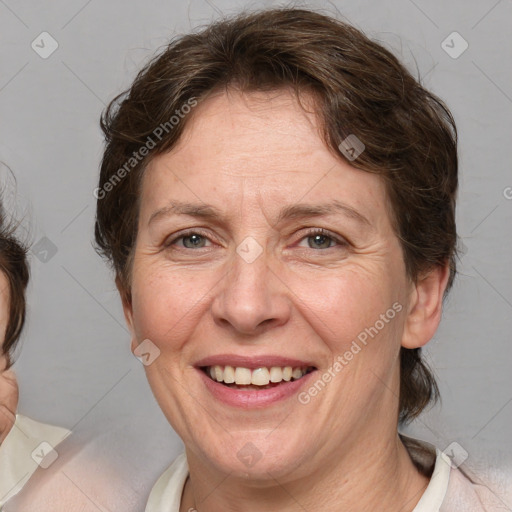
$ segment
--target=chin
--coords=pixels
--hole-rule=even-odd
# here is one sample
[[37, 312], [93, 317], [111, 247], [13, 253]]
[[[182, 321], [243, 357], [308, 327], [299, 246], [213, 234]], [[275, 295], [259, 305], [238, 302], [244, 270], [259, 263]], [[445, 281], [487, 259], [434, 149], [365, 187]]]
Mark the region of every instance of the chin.
[[197, 440], [196, 448], [191, 451], [195, 454], [194, 459], [200, 458], [202, 465], [207, 464], [215, 467], [215, 470], [234, 478], [245, 480], [249, 480], [254, 483], [259, 482], [262, 487], [269, 483], [275, 484], [275, 479], [283, 478], [295, 472], [301, 465], [304, 469], [304, 461], [308, 459], [304, 444], [304, 439], [300, 437], [296, 440], [286, 432], [275, 433], [266, 430], [260, 433], [254, 431], [246, 432], [241, 431], [230, 434], [225, 431], [222, 438], [216, 437], [215, 443], [204, 443], [204, 438]]

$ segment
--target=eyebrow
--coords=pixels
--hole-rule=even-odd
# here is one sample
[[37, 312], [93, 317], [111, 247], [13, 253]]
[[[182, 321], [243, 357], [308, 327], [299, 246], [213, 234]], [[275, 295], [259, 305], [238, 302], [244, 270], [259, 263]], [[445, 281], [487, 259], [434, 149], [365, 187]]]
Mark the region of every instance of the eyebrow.
[[[363, 225], [371, 227], [370, 221], [362, 214], [350, 206], [338, 200], [334, 200], [325, 204], [297, 204], [284, 207], [279, 213], [276, 225], [286, 220], [324, 216], [332, 214], [341, 213]], [[181, 215], [190, 216], [212, 221], [221, 221], [225, 220], [222, 211], [212, 205], [190, 203], [174, 200], [167, 206], [156, 210], [149, 218], [148, 225], [160, 218]]]

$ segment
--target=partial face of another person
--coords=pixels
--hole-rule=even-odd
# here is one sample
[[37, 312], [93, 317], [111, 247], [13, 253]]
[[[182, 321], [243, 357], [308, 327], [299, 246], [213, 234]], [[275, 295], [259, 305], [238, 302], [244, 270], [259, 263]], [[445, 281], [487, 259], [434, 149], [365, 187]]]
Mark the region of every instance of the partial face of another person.
[[[18, 388], [15, 376], [13, 372], [5, 369], [7, 365], [7, 357], [0, 352], [0, 444], [10, 431], [14, 423], [18, 400]], [[10, 297], [9, 284], [7, 278], [4, 273], [0, 271], [0, 349], [4, 342], [10, 310]]]
[[[184, 442], [189, 455], [214, 471], [265, 480], [328, 470], [342, 456], [358, 452], [361, 441], [396, 435], [399, 381], [399, 353], [401, 345], [421, 344], [433, 335], [433, 325], [420, 332], [414, 314], [419, 292], [407, 277], [401, 246], [392, 228], [385, 186], [379, 176], [355, 168], [328, 149], [322, 139], [316, 115], [304, 111], [289, 91], [242, 94], [232, 90], [212, 96], [196, 108], [178, 145], [169, 153], [155, 158], [146, 169], [141, 191], [140, 212], [131, 283], [132, 301], [123, 305], [134, 336], [133, 347], [147, 339], [147, 377], [161, 409]], [[261, 385], [235, 386], [250, 381]]]

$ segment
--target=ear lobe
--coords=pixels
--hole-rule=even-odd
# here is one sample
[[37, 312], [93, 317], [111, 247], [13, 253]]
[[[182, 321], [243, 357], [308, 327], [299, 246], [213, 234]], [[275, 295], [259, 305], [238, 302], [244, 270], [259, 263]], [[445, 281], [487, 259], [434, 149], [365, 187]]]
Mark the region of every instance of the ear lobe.
[[443, 266], [437, 266], [425, 275], [418, 278], [417, 282], [413, 284], [410, 298], [408, 315], [405, 322], [402, 340], [402, 347], [412, 349], [424, 346], [434, 335], [439, 325], [441, 318], [444, 293], [447, 285], [450, 273], [450, 268], [448, 263]]
[[135, 336], [133, 334], [131, 342], [130, 349], [133, 354], [135, 354], [135, 350], [138, 346], [139, 344]]
[[131, 291], [126, 289], [120, 277], [116, 275], [115, 283], [121, 298], [123, 310], [126, 322], [130, 330], [131, 334], [131, 344], [130, 349], [133, 354], [139, 344], [136, 337], [133, 322], [133, 315], [132, 304]]

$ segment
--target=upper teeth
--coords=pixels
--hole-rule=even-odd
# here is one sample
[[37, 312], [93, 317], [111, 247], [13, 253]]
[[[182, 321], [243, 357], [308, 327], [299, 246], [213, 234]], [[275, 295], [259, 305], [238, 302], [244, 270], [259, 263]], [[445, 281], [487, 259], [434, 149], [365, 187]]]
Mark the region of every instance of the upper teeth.
[[294, 367], [289, 366], [283, 367], [262, 367], [251, 370], [251, 369], [242, 367], [224, 366], [215, 365], [206, 368], [207, 374], [214, 380], [218, 382], [223, 382], [227, 384], [235, 383], [237, 385], [248, 385], [267, 386], [270, 382], [277, 383], [284, 381], [290, 381], [292, 378], [296, 380], [307, 374], [308, 368]]

